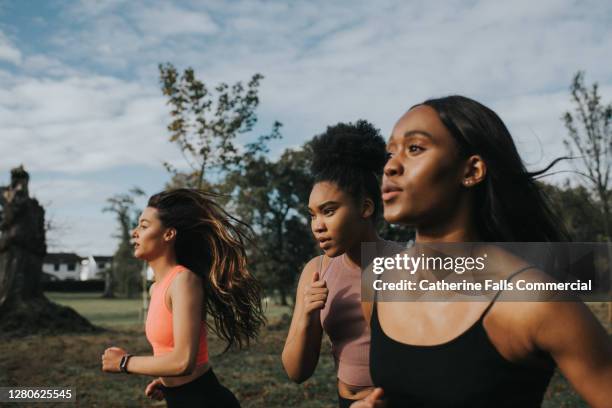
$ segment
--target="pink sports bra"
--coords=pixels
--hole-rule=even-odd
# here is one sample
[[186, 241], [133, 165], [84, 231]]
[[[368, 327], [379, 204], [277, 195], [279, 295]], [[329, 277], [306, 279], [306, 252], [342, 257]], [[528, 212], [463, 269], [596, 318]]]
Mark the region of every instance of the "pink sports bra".
[[357, 267], [352, 267], [347, 264], [344, 255], [333, 258], [325, 270], [321, 272], [323, 254], [319, 264], [320, 277], [325, 280], [329, 291], [326, 303], [320, 314], [321, 323], [332, 344], [332, 352], [335, 360], [338, 378], [345, 384], [357, 386], [372, 386], [373, 382], [370, 376], [369, 363], [370, 333], [361, 308], [361, 269]]

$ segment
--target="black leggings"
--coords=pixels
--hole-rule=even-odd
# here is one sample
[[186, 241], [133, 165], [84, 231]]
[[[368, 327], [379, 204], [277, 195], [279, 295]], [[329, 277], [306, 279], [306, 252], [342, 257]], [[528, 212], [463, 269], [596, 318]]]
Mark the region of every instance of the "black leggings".
[[174, 387], [168, 387], [162, 386], [161, 388], [167, 403], [167, 408], [240, 408], [240, 404], [232, 392], [222, 385], [219, 382], [211, 368], [205, 373], [196, 379], [188, 383]]
[[338, 394], [338, 404], [339, 408], [349, 408], [351, 404], [352, 404], [358, 400], [354, 400], [348, 399], [343, 397]]

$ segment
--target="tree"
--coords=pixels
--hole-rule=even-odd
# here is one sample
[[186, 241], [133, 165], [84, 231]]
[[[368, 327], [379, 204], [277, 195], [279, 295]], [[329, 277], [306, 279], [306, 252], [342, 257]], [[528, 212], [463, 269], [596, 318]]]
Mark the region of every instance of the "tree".
[[538, 181], [537, 183], [544, 192], [550, 203], [554, 213], [559, 215], [561, 221], [566, 228], [572, 240], [578, 242], [592, 242], [599, 241], [605, 235], [602, 216], [601, 204], [597, 198], [593, 196], [587, 188], [582, 185], [572, 186], [567, 180], [563, 186], [558, 186]]
[[[612, 242], [611, 227], [611, 209], [610, 174], [612, 166], [612, 129], [610, 125], [612, 118], [612, 104], [602, 104], [598, 89], [598, 84], [594, 82], [589, 91], [584, 82], [584, 72], [578, 72], [574, 77], [570, 90], [575, 107], [574, 113], [566, 112], [563, 118], [569, 137], [563, 142], [572, 156], [575, 150], [579, 153], [582, 166], [576, 170], [589, 181], [590, 190], [599, 198], [602, 210], [602, 219], [604, 230], [604, 241]], [[612, 303], [608, 302], [608, 321], [612, 323]], [[612, 260], [612, 250], [608, 250], [608, 261]]]
[[129, 298], [137, 294], [140, 287], [140, 274], [142, 267], [142, 262], [135, 258], [133, 254], [133, 248], [131, 244], [131, 231], [137, 224], [140, 211], [135, 206], [135, 198], [144, 195], [144, 191], [134, 186], [129, 193], [115, 195], [107, 199], [108, 204], [102, 211], [115, 213], [119, 226], [119, 232], [116, 236], [119, 240], [119, 245], [113, 257], [113, 266], [107, 270], [105, 281], [105, 286], [104, 297], [113, 297], [115, 286], [117, 286], [118, 291]]
[[279, 292], [281, 304], [287, 305], [287, 296], [292, 289], [297, 275], [305, 263], [316, 254], [309, 226], [306, 208], [312, 182], [308, 169], [309, 152], [306, 148], [297, 150], [286, 150], [277, 161], [271, 161], [262, 154], [253, 153], [248, 159], [243, 167], [229, 174], [227, 178], [227, 184], [233, 186], [233, 205], [242, 220], [253, 226], [256, 236], [257, 247], [251, 251], [250, 258], [254, 271], [268, 290], [272, 289]]
[[36, 199], [29, 197], [29, 174], [21, 166], [11, 170], [11, 182], [9, 186], [0, 188], [1, 195], [0, 204], [2, 214], [0, 224], [0, 336], [23, 335], [45, 332], [96, 331], [95, 327], [72, 309], [50, 302], [43, 294], [41, 284], [43, 259], [46, 253], [45, 218], [45, 211]]
[[571, 155], [577, 152], [581, 160], [581, 165], [577, 166], [577, 172], [586, 178], [589, 183], [589, 188], [598, 198], [601, 204], [602, 218], [605, 236], [605, 240], [610, 241], [612, 237], [610, 229], [612, 196], [610, 190], [610, 174], [612, 166], [612, 129], [610, 125], [612, 118], [612, 104], [605, 105], [601, 103], [601, 98], [598, 91], [598, 84], [594, 83], [589, 91], [584, 83], [584, 72], [577, 72], [570, 88], [573, 102], [575, 106], [574, 113], [567, 112], [562, 116], [568, 132], [568, 138], [563, 141]]
[[[172, 122], [167, 126], [171, 134], [170, 141], [177, 144], [192, 172], [183, 174], [166, 161], [164, 165], [173, 177], [171, 185], [189, 187], [215, 189], [218, 185], [206, 184], [207, 172], [224, 172], [232, 169], [239, 164], [242, 153], [235, 143], [236, 136], [252, 130], [256, 120], [255, 110], [259, 104], [258, 87], [263, 76], [255, 73], [245, 87], [240, 81], [230, 86], [222, 82], [211, 91], [204, 82], [197, 79], [192, 68], [187, 68], [181, 75], [171, 63], [159, 64], [161, 89], [164, 95], [168, 97], [168, 103], [171, 107]], [[275, 124], [276, 130], [281, 124]]]

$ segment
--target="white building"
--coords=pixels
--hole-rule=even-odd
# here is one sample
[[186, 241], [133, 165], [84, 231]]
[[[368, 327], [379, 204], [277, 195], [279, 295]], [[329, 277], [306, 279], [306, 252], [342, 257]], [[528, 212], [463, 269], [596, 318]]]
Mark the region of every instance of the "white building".
[[52, 276], [51, 279], [60, 280], [81, 280], [81, 264], [82, 258], [74, 253], [51, 253], [46, 255], [43, 261], [43, 272]]
[[112, 257], [108, 256], [91, 255], [88, 257], [83, 259], [81, 262], [82, 268], [81, 266], [80, 280], [95, 280], [93, 279], [102, 280], [106, 277], [104, 275], [106, 270], [110, 269], [112, 265]]

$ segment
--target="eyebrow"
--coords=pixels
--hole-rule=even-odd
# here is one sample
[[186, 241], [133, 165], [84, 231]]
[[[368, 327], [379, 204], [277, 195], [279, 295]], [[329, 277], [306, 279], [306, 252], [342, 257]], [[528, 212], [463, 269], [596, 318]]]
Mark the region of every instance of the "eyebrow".
[[[422, 130], [409, 130], [404, 133], [404, 138], [419, 134], [424, 136], [427, 137], [433, 141], [433, 134], [432, 136], [429, 132]], [[386, 145], [387, 150], [388, 149], [395, 144], [392, 140], [392, 135]]]
[[[328, 200], [317, 206], [317, 207], [319, 210], [331, 204], [339, 205], [341, 203], [332, 200]], [[310, 211], [312, 211], [310, 207], [307, 209]]]
[[411, 130], [404, 133], [404, 137], [409, 137], [416, 134], [420, 134], [425, 136], [431, 139], [433, 139], [433, 137], [429, 132], [422, 130]]
[[335, 201], [329, 200], [319, 205], [318, 208], [321, 209], [329, 205], [337, 205], [341, 204]]

